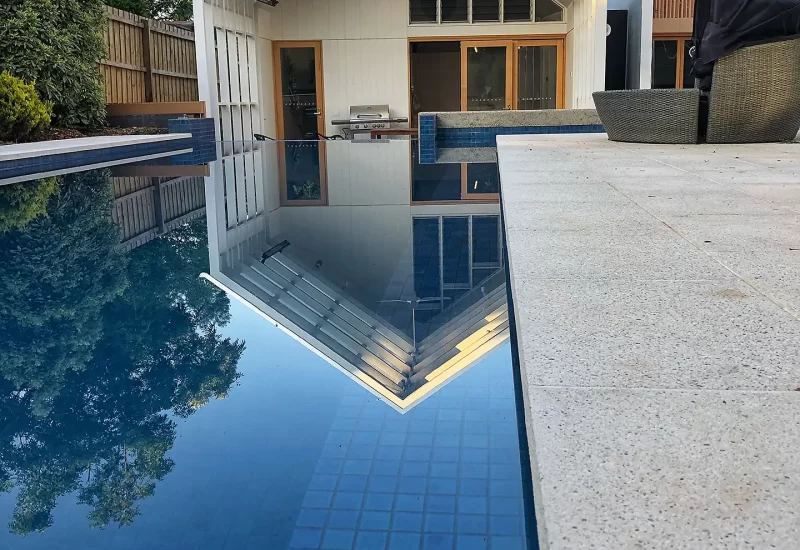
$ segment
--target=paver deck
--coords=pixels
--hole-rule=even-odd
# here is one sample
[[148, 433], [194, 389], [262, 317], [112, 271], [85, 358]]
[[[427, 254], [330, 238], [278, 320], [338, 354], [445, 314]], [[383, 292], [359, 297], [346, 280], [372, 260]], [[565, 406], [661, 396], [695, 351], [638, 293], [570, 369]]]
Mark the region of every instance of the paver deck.
[[800, 143], [715, 146], [673, 146], [612, 143], [602, 134], [497, 138], [504, 215], [541, 547], [545, 549], [798, 548], [800, 537], [800, 295]]

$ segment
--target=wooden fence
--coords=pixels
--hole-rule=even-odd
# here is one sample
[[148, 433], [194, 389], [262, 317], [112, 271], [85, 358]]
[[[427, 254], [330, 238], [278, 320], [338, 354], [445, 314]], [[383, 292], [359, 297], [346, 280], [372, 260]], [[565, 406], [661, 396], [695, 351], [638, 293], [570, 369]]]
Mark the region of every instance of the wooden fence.
[[168, 233], [180, 225], [205, 214], [205, 190], [203, 177], [184, 177], [172, 178], [135, 176], [133, 177], [111, 177], [114, 187], [115, 202], [112, 219], [119, 226], [122, 233], [120, 247], [124, 250], [129, 251], [150, 241], [160, 235]]
[[678, 19], [693, 18], [695, 5], [695, 0], [655, 0], [654, 5], [654, 19]]
[[198, 101], [198, 93], [194, 32], [158, 21], [146, 19], [130, 13], [108, 7], [108, 23], [105, 35], [107, 55], [100, 65], [105, 82], [107, 103], [177, 102]]

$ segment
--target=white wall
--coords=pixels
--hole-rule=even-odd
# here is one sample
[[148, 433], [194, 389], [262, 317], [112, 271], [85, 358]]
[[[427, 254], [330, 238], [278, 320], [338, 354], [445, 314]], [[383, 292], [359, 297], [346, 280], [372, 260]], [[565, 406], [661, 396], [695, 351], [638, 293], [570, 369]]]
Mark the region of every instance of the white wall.
[[330, 124], [332, 119], [349, 117], [349, 106], [357, 104], [389, 104], [392, 116], [409, 117], [409, 83], [408, 38], [434, 36], [470, 36], [567, 34], [567, 23], [535, 23], [416, 25], [408, 25], [408, 0], [282, 0], [277, 7], [263, 9], [271, 14], [259, 20], [260, 35], [271, 40], [322, 40], [326, 126], [328, 134], [339, 133], [339, 129]]
[[574, 0], [571, 9], [571, 16], [568, 22], [570, 26], [568, 37], [568, 80], [572, 79], [572, 86], [567, 101], [567, 108], [595, 108], [591, 93], [605, 89], [605, 61], [607, 14], [607, 0]]

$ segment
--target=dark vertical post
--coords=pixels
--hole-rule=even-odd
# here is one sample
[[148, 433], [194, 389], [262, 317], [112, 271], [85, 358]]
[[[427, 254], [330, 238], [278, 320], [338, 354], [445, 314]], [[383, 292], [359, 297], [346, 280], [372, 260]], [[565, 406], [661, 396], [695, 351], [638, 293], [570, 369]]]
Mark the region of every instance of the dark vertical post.
[[143, 40], [143, 59], [145, 71], [144, 85], [145, 87], [145, 102], [154, 102], [153, 85], [152, 50], [152, 39], [151, 22], [148, 18], [143, 21], [143, 28], [142, 32]]

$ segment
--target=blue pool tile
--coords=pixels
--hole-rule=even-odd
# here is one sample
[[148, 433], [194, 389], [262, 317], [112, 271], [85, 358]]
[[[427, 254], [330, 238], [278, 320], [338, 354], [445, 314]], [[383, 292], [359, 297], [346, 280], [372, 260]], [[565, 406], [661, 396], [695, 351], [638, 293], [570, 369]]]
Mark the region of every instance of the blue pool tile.
[[397, 493], [414, 494], [423, 494], [426, 492], [427, 482], [427, 477], [415, 477], [408, 476], [399, 478]]
[[431, 532], [450, 533], [454, 532], [454, 526], [455, 516], [452, 514], [428, 514], [425, 516], [424, 529], [427, 532]]
[[459, 492], [464, 495], [487, 495], [489, 484], [488, 480], [484, 478], [465, 478], [461, 480]]
[[430, 478], [428, 492], [432, 494], [436, 494], [455, 495], [457, 483], [455, 478]]
[[395, 495], [384, 493], [373, 493], [371, 492], [366, 494], [364, 505], [364, 509], [369, 510], [376, 510], [387, 511], [392, 509]]
[[331, 510], [328, 519], [328, 528], [339, 529], [355, 529], [358, 524], [359, 511], [355, 510]]
[[343, 459], [346, 455], [348, 450], [348, 446], [338, 445], [324, 445], [322, 452], [322, 458], [339, 459]]
[[385, 548], [388, 537], [388, 533], [384, 531], [373, 532], [367, 531], [360, 531], [357, 535], [355, 547], [356, 550], [382, 550]]
[[489, 459], [489, 453], [487, 448], [463, 448], [461, 452], [462, 461], [466, 463], [488, 463]]
[[423, 510], [424, 502], [424, 497], [420, 495], [398, 494], [395, 501], [394, 510], [401, 511], [420, 512]]
[[402, 458], [403, 448], [402, 446], [387, 446], [379, 445], [376, 452], [375, 457], [376, 460], [399, 460]]
[[427, 461], [423, 461], [419, 462], [415, 461], [408, 461], [402, 463], [401, 473], [405, 476], [427, 476], [428, 472], [429, 464]]
[[429, 495], [427, 498], [427, 511], [435, 513], [451, 513], [455, 512], [455, 507], [456, 497], [447, 495]]
[[302, 506], [306, 508], [329, 508], [334, 493], [330, 491], [307, 491], [303, 500]]
[[343, 475], [339, 477], [338, 490], [343, 491], [364, 492], [366, 488], [368, 479], [366, 475]]
[[437, 434], [434, 443], [434, 447], [460, 447], [461, 435]]
[[490, 516], [490, 529], [493, 534], [501, 535], [520, 536], [522, 535], [522, 527], [520, 518], [516, 516]]
[[344, 462], [343, 474], [360, 474], [365, 475], [369, 474], [372, 465], [372, 461], [368, 460], [361, 460], [351, 459]]
[[461, 432], [461, 422], [455, 421], [436, 421], [436, 432], [438, 438], [438, 434], [455, 434]]
[[[479, 421], [475, 422], [469, 422], [465, 423], [463, 430], [465, 437], [465, 441], [467, 437], [466, 434], [475, 435], [481, 435], [485, 436], [489, 434], [489, 425], [488, 421]], [[482, 446], [473, 444], [467, 445], [464, 446]], [[470, 440], [474, 442], [479, 440]]]
[[353, 432], [331, 431], [326, 440], [326, 445], [349, 445], [350, 441], [353, 436]]
[[369, 489], [371, 492], [386, 493], [395, 493], [397, 486], [397, 476], [372, 476], [369, 481]]
[[485, 463], [470, 463], [466, 462], [462, 464], [460, 474], [462, 478], [488, 478], [489, 470], [489, 465]]
[[521, 514], [520, 503], [519, 499], [507, 497], [496, 497], [490, 499], [490, 511], [492, 514], [507, 515], [517, 515]]
[[459, 533], [466, 534], [473, 534], [484, 535], [488, 533], [487, 524], [487, 516], [478, 514], [477, 515], [469, 514], [459, 514], [457, 518], [457, 529]]
[[395, 476], [399, 473], [401, 465], [400, 460], [376, 460], [373, 465], [372, 472], [373, 475], [386, 475]]
[[362, 514], [360, 524], [360, 529], [365, 530], [388, 530], [391, 517], [390, 512], [374, 511], [364, 511]]
[[[407, 437], [406, 444], [410, 446], [423, 446], [430, 447], [433, 442], [433, 430], [429, 433], [410, 433]], [[431, 424], [431, 429], [433, 426]]]
[[483, 496], [460, 496], [458, 500], [458, 508], [460, 513], [469, 514], [486, 514], [488, 510], [488, 499]]
[[490, 487], [490, 494], [494, 497], [505, 497], [518, 496], [521, 492], [521, 488], [519, 484], [508, 480], [491, 480]]
[[324, 535], [321, 548], [324, 550], [351, 550], [355, 536], [355, 531], [351, 530], [337, 530], [327, 529]]
[[[478, 433], [465, 433], [462, 437], [462, 445], [466, 448], [477, 448], [484, 449], [489, 447], [489, 437], [490, 436]], [[485, 426], [486, 431], [488, 434], [488, 422]], [[479, 424], [477, 427], [481, 427]]]
[[338, 509], [361, 509], [364, 494], [355, 492], [337, 492], [333, 500], [333, 508]]
[[458, 478], [458, 464], [454, 462], [441, 463], [435, 462], [431, 464], [431, 476], [437, 478]]
[[333, 491], [336, 487], [338, 476], [331, 474], [317, 474], [313, 476], [308, 488], [314, 490], [329, 491]]
[[401, 446], [405, 444], [406, 433], [401, 432], [385, 432], [381, 433], [378, 441], [380, 445], [397, 446]]
[[423, 538], [423, 550], [453, 550], [454, 544], [454, 536], [449, 534], [433, 533], [426, 533]]
[[456, 542], [456, 550], [488, 550], [488, 541], [486, 536], [478, 535], [458, 535]]
[[432, 434], [435, 430], [435, 422], [432, 420], [415, 420], [411, 422], [410, 429], [414, 432], [411, 436], [418, 436], [424, 434]]
[[406, 447], [402, 458], [406, 461], [426, 461], [430, 460], [431, 454], [431, 449], [428, 447]]
[[422, 513], [412, 512], [394, 512], [392, 520], [392, 531], [419, 531], [422, 529], [423, 517]]
[[392, 532], [390, 536], [389, 550], [417, 550], [420, 546], [421, 535], [418, 533]]
[[379, 432], [381, 431], [382, 421], [381, 419], [370, 419], [360, 418], [357, 423], [357, 430], [362, 431], [368, 431]]
[[299, 527], [313, 527], [320, 528], [324, 527], [327, 518], [328, 512], [326, 509], [315, 509], [303, 508], [298, 516], [297, 525]]
[[524, 538], [519, 536], [491, 536], [491, 550], [524, 550], [525, 546]]
[[433, 462], [458, 462], [460, 455], [460, 449], [457, 447], [438, 447], [434, 448], [433, 457]]
[[358, 444], [365, 444], [374, 445], [378, 443], [379, 433], [377, 432], [355, 432], [352, 438], [352, 442]]
[[348, 459], [371, 459], [374, 457], [376, 450], [376, 445], [358, 444], [352, 443], [346, 455]]
[[341, 418], [337, 417], [333, 422], [332, 429], [337, 430], [355, 430], [356, 424], [355, 418]]
[[316, 549], [320, 546], [322, 535], [322, 530], [314, 529], [295, 529], [290, 542], [290, 548], [293, 550]]

